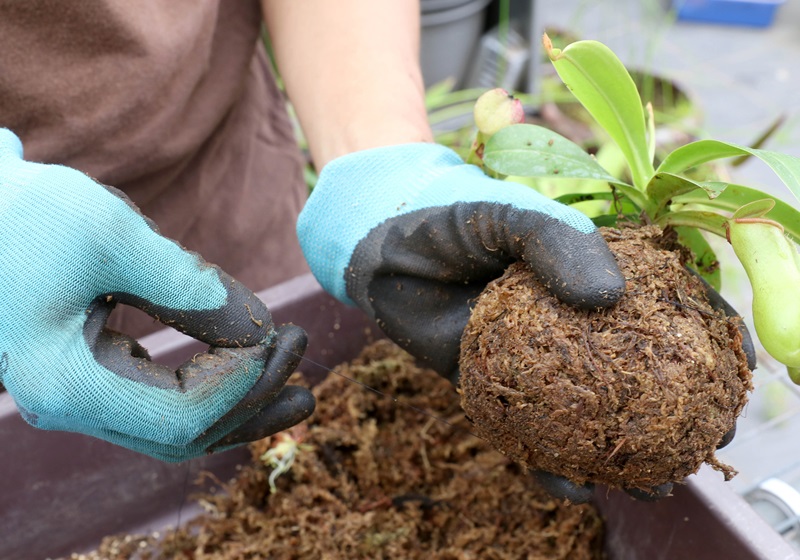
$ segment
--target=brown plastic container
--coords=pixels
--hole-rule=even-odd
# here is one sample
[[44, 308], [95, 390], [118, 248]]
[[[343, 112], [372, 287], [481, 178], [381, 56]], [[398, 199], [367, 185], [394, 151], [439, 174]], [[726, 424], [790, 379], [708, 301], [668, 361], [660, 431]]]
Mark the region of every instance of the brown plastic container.
[[[19, 416], [13, 401], [6, 392], [0, 395], [0, 556], [3, 560], [55, 558], [93, 548], [104, 535], [159, 530], [181, 523], [198, 512], [188, 496], [197, 489], [191, 484], [201, 470], [211, 470], [223, 481], [233, 475], [238, 464], [249, 459], [247, 451], [240, 449], [178, 465], [166, 464], [95, 439], [76, 434], [40, 431], [28, 426]], [[675, 489], [674, 495], [655, 504], [634, 501], [623, 493], [597, 488], [594, 502], [602, 510], [607, 522], [607, 549], [610, 559], [737, 559], [786, 560], [800, 557], [791, 546], [761, 519], [742, 498], [726, 486], [718, 472], [703, 470]], [[302, 276], [259, 294], [272, 310], [276, 323], [292, 322], [305, 328], [309, 335], [308, 359], [301, 369], [311, 377], [322, 378], [328, 368], [354, 357], [364, 344], [379, 334], [358, 310], [341, 305], [323, 292], [311, 275]], [[199, 343], [167, 329], [142, 340], [156, 361], [175, 366], [205, 348]]]

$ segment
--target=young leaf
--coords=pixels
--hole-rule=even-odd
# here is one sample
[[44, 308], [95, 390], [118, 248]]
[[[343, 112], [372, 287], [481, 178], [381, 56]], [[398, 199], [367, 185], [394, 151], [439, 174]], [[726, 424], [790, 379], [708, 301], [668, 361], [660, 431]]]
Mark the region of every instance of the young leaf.
[[654, 175], [647, 187], [646, 194], [654, 203], [654, 212], [656, 216], [651, 216], [654, 220], [661, 211], [676, 197], [697, 190], [703, 192], [708, 199], [716, 198], [727, 188], [728, 184], [723, 182], [697, 182], [680, 175], [669, 173], [659, 172]]
[[647, 137], [643, 105], [637, 89], [629, 73], [622, 63], [608, 47], [597, 41], [579, 41], [572, 43], [562, 50], [553, 47], [546, 33], [543, 38], [544, 47], [559, 76], [579, 101], [599, 124], [620, 147], [631, 169], [634, 185], [641, 190], [645, 188], [654, 171]]
[[429, 109], [440, 106], [445, 98], [453, 91], [455, 79], [446, 79], [433, 85], [425, 91], [425, 101], [426, 109]]
[[734, 219], [747, 218], [761, 218], [775, 207], [775, 201], [766, 197], [765, 199], [757, 200], [744, 205], [735, 211], [732, 216]]
[[655, 117], [652, 102], [648, 102], [646, 106], [646, 122], [647, 130], [648, 152], [648, 161], [653, 162], [655, 158], [656, 146]]
[[[641, 212], [641, 207], [632, 201], [621, 192], [603, 191], [602, 192], [580, 193], [571, 193], [553, 198], [557, 202], [568, 205], [574, 205], [586, 202], [595, 202], [608, 201], [614, 203], [604, 208], [600, 207], [599, 212], [587, 212], [587, 209], [579, 208], [579, 209], [593, 219], [614, 211], [614, 217], [618, 213], [636, 215]], [[634, 188], [628, 187], [633, 193], [640, 194]]]

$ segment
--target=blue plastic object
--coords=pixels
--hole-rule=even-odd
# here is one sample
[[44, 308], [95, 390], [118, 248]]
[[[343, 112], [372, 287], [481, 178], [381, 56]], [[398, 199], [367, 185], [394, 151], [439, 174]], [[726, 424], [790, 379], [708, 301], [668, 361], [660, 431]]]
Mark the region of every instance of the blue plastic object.
[[785, 0], [673, 0], [672, 5], [677, 15], [678, 20], [757, 27], [768, 27], [773, 23], [776, 11]]

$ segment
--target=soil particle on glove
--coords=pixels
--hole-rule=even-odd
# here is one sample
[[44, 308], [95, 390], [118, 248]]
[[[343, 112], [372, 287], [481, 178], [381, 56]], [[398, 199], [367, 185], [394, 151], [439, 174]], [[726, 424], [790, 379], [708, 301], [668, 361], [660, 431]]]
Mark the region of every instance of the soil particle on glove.
[[[218, 492], [198, 497], [208, 513], [163, 536], [107, 538], [97, 552], [83, 558], [300, 559], [445, 559], [602, 559], [603, 521], [592, 505], [567, 505], [550, 498], [524, 469], [466, 430], [472, 429], [460, 408], [459, 396], [450, 384], [432, 371], [418, 367], [411, 356], [386, 340], [367, 347], [359, 358], [338, 368], [338, 372], [391, 396], [383, 396], [334, 374], [313, 389], [318, 405], [310, 420], [290, 431], [302, 439], [303, 447], [290, 470], [275, 480], [276, 492], [270, 492], [269, 478], [271, 471], [259, 458], [275, 443], [276, 437], [251, 444], [253, 461]], [[445, 419], [444, 424], [420, 410]]]
[[707, 461], [729, 479], [736, 471], [716, 460], [714, 452], [722, 437], [733, 428], [753, 386], [736, 319], [729, 319], [709, 305], [702, 282], [686, 270], [680, 253], [663, 249], [667, 240], [658, 227], [649, 227], [602, 230], [626, 280], [626, 295], [611, 309], [585, 312], [562, 304], [547, 292], [522, 263], [512, 265], [504, 276], [490, 284], [477, 301], [462, 341], [461, 370], [462, 404], [478, 433], [523, 466], [560, 475], [578, 483], [592, 482], [647, 491], [661, 484], [681, 481]]

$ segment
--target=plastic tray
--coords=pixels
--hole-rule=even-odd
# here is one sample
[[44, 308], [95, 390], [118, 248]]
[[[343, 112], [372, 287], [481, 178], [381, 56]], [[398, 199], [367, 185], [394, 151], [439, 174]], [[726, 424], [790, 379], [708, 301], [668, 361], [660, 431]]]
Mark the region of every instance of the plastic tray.
[[[162, 530], [198, 513], [188, 496], [196, 490], [191, 484], [201, 470], [213, 471], [223, 481], [233, 476], [236, 466], [250, 457], [242, 448], [179, 465], [167, 464], [79, 434], [39, 431], [23, 423], [9, 394], [0, 394], [0, 500], [0, 558], [7, 560], [57, 557], [94, 548], [104, 535]], [[636, 502], [623, 493], [597, 488], [594, 502], [602, 510], [607, 522], [607, 549], [610, 559], [686, 558], [716, 560], [723, 558], [777, 560], [800, 558], [795, 551], [723, 482], [720, 474], [704, 470], [676, 488], [673, 496], [654, 504]], [[276, 323], [293, 322], [304, 327], [310, 335], [306, 357], [327, 368], [348, 360], [379, 333], [358, 310], [341, 305], [322, 291], [312, 276], [306, 274], [259, 294], [272, 309]], [[169, 329], [141, 340], [157, 361], [176, 366], [205, 347]], [[305, 363], [302, 370], [311, 377], [322, 378], [327, 370]]]

